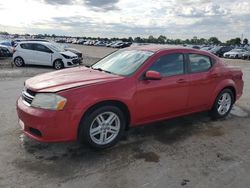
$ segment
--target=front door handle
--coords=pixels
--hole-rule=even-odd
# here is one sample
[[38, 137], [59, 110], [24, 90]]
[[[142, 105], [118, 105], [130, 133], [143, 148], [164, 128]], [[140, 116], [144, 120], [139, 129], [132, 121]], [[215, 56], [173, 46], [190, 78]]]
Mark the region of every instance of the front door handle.
[[181, 84], [182, 83], [187, 83], [187, 80], [183, 79], [179, 79], [178, 81], [177, 79], [177, 83]]

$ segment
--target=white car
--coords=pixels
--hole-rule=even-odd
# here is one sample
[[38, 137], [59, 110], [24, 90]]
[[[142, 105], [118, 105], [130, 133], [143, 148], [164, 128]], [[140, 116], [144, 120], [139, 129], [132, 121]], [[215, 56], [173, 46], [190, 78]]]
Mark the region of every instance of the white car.
[[224, 57], [227, 58], [236, 58], [234, 59], [242, 58], [243, 54], [247, 51], [243, 49], [234, 49], [228, 52], [224, 53]]
[[65, 67], [70, 67], [79, 65], [80, 61], [77, 55], [69, 51], [66, 51], [62, 48], [49, 42], [29, 41], [27, 42], [21, 42], [16, 46], [15, 51], [13, 55], [13, 59], [14, 63], [17, 67], [19, 67], [30, 64], [35, 65], [53, 66], [56, 70], [61, 69]]

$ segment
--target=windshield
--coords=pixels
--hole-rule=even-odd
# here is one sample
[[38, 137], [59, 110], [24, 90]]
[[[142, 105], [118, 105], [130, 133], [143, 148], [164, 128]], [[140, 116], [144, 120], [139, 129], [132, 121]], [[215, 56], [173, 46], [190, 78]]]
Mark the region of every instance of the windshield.
[[57, 52], [62, 52], [66, 50], [61, 46], [56, 44], [48, 44], [47, 46]]
[[93, 69], [100, 69], [107, 72], [124, 76], [129, 75], [135, 72], [145, 61], [147, 59], [154, 53], [152, 52], [147, 51], [127, 50], [120, 50], [116, 52], [115, 52], [104, 58], [92, 66]]

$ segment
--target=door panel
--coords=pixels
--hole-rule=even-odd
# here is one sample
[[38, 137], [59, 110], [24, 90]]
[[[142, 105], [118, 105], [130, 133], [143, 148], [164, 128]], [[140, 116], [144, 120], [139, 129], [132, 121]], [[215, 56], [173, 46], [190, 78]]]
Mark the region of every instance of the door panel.
[[185, 69], [184, 54], [180, 53], [161, 54], [155, 61], [147, 70], [151, 70], [159, 72], [163, 78], [160, 80], [147, 80], [143, 79], [139, 80], [137, 85], [136, 100], [136, 104], [137, 120], [140, 124], [148, 121], [153, 121], [165, 118], [169, 115], [177, 114], [181, 111], [187, 108], [188, 93], [189, 79], [189, 75], [185, 74]]
[[212, 60], [208, 57], [203, 55], [195, 54], [189, 54], [189, 59], [188, 57], [189, 62], [190, 84], [189, 88], [190, 86], [188, 101], [188, 105], [189, 109], [196, 111], [200, 109], [206, 109], [206, 108], [209, 104], [211, 96], [217, 84], [218, 79], [216, 76], [216, 72], [213, 66]]
[[188, 91], [188, 87], [189, 83], [188, 84], [189, 76], [187, 75], [180, 75], [178, 76], [168, 77], [161, 79], [163, 80], [149, 81], [145, 80], [139, 81], [137, 88], [136, 99], [136, 110], [138, 113], [137, 117], [139, 122], [150, 121], [165, 118], [169, 115], [174, 113], [179, 114], [177, 113], [187, 108]]
[[46, 52], [35, 51], [37, 52], [35, 52], [36, 58], [36, 64], [39, 65], [51, 66], [51, 54]]
[[34, 62], [33, 53], [36, 51], [33, 51], [32, 44], [28, 43], [22, 43], [24, 44], [20, 44], [20, 49], [19, 47], [21, 57], [24, 59], [26, 65], [27, 64], [32, 64]]
[[37, 65], [44, 65], [51, 66], [51, 63], [52, 53], [49, 52], [52, 51], [45, 46], [41, 44], [33, 44], [34, 53], [32, 54], [33, 58], [31, 59], [34, 59], [34, 63]]

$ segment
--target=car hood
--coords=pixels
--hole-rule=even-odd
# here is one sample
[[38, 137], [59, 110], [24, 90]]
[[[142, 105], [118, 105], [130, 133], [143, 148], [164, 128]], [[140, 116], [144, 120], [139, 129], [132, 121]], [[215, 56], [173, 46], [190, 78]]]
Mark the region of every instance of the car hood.
[[70, 57], [76, 57], [78, 56], [74, 53], [69, 51], [62, 51], [64, 52], [60, 52], [60, 54], [63, 54]]
[[25, 87], [32, 90], [36, 92], [56, 92], [76, 87], [86, 86], [100, 83], [109, 82], [114, 80], [123, 79], [124, 77], [107, 73], [92, 69], [84, 67], [78, 67], [74, 68], [71, 68], [59, 71], [56, 71], [49, 73], [42, 74], [29, 79], [25, 81]]
[[74, 48], [65, 48], [66, 51], [69, 51], [73, 53], [82, 53], [80, 51]]

